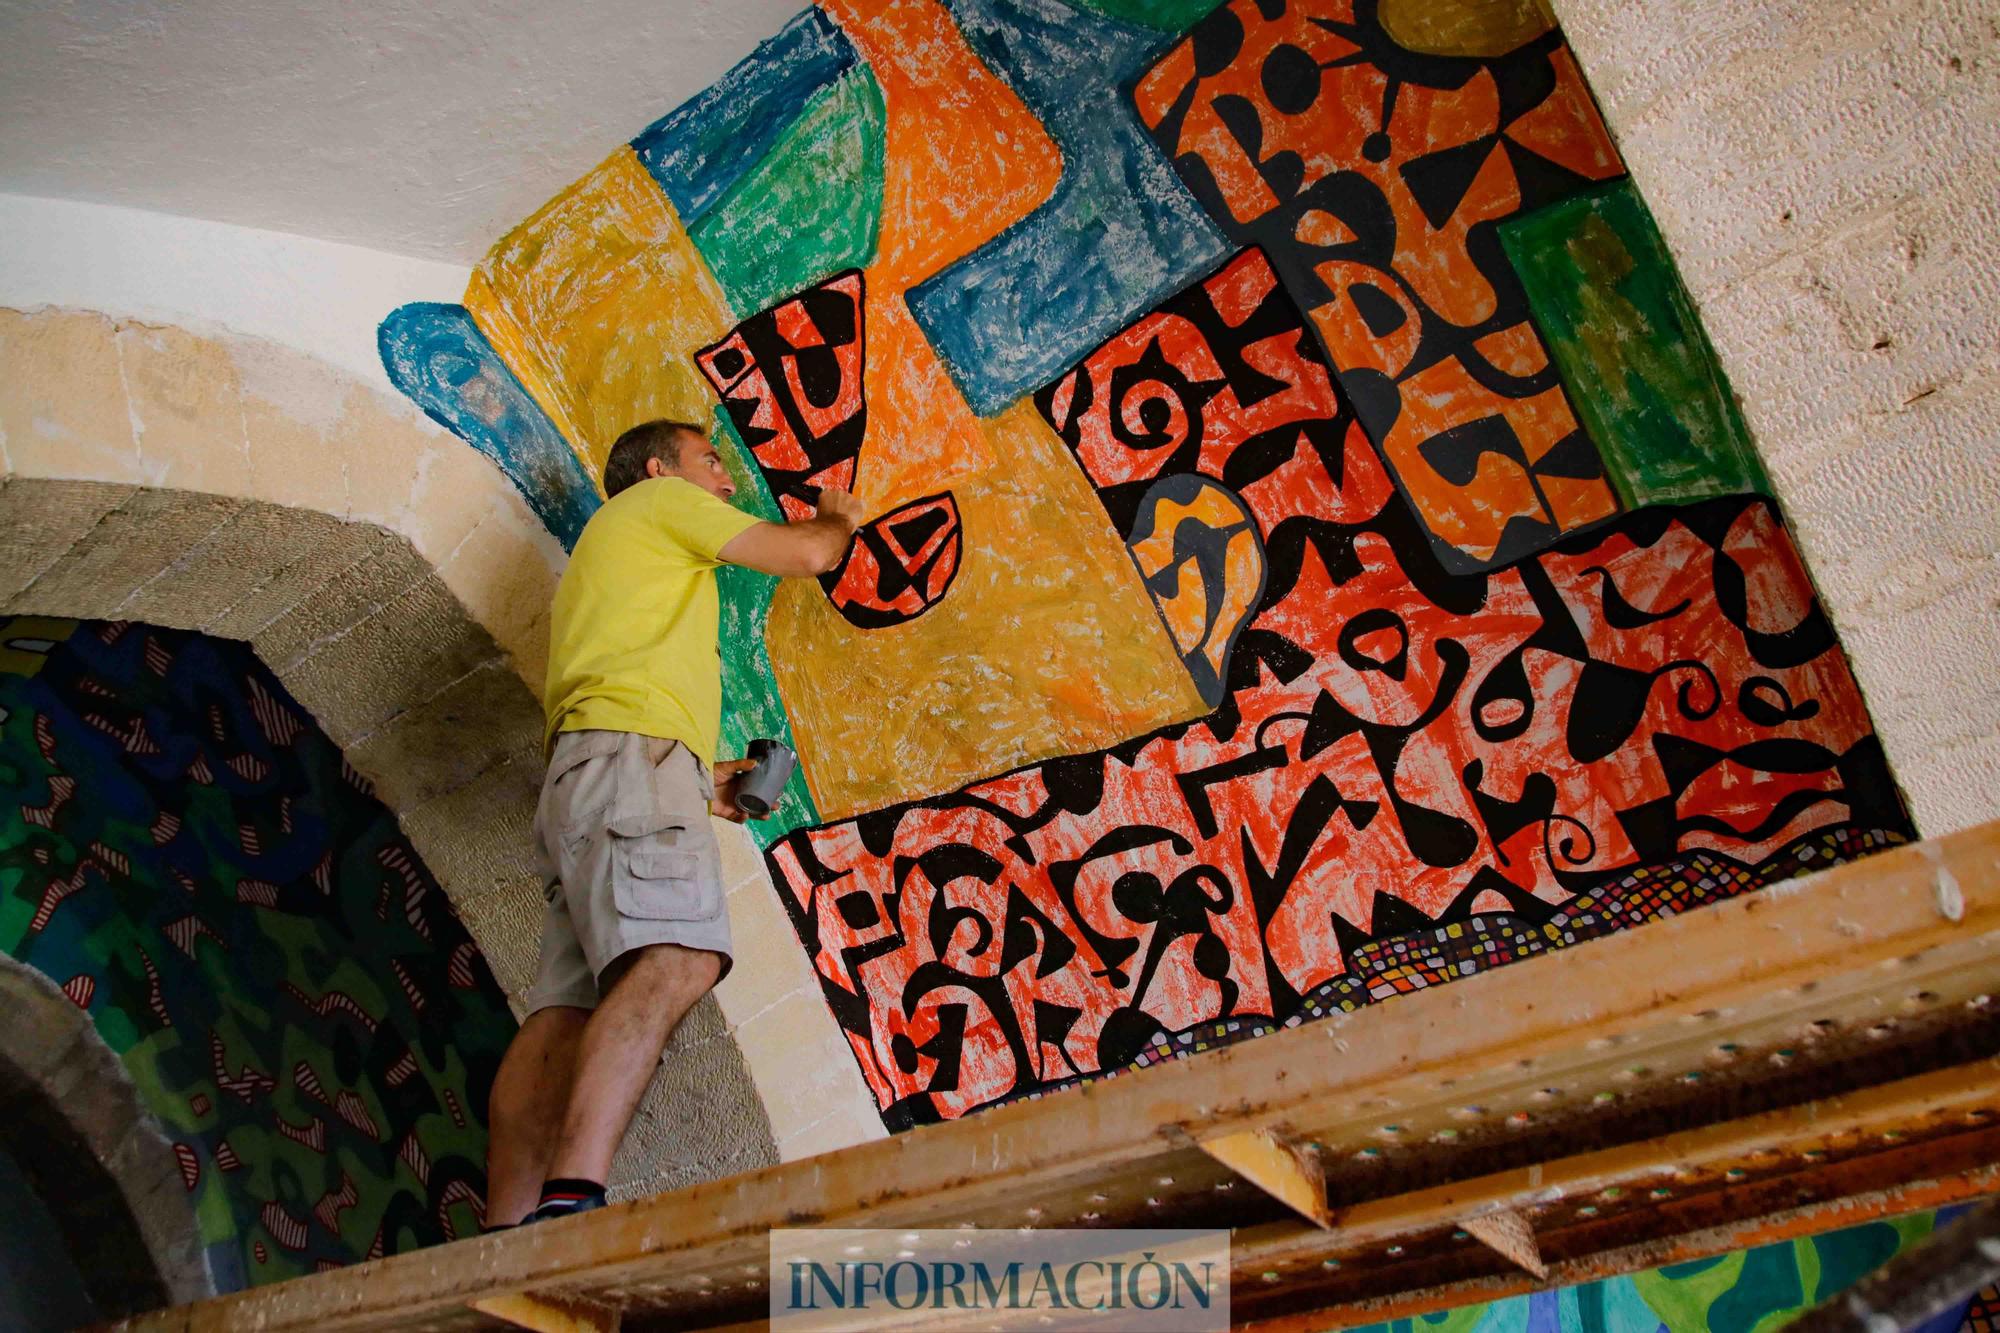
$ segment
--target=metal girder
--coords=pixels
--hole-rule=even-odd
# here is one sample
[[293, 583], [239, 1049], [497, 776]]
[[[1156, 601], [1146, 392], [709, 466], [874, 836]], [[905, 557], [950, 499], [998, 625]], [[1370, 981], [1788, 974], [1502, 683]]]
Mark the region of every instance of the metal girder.
[[[1472, 1238], [1466, 1220], [1512, 1212], [1530, 1229], [1551, 1282], [1570, 1282], [1724, 1248], [2000, 1190], [2000, 1004], [2000, 825], [1986, 825], [1361, 1010], [956, 1121], [566, 1219], [265, 1287], [131, 1321], [130, 1328], [490, 1328], [469, 1303], [514, 1295], [590, 1302], [648, 1326], [705, 1328], [757, 1318], [764, 1307], [768, 1232], [788, 1226], [1236, 1226], [1237, 1315], [1262, 1320], [1377, 1318], [1534, 1288], [1541, 1281]], [[1288, 1190], [1320, 1174], [1299, 1200], [1307, 1217], [1320, 1188], [1331, 1229], [1311, 1225], [1217, 1160], [1215, 1142], [1286, 1145]]]

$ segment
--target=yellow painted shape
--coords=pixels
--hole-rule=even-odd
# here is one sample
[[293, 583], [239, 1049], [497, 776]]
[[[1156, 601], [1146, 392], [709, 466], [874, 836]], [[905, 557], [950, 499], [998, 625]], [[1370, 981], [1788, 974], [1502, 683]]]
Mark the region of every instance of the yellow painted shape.
[[1236, 532], [1230, 539], [1225, 552], [1225, 585], [1213, 632], [1202, 651], [1217, 679], [1226, 679], [1224, 654], [1230, 642], [1229, 636], [1236, 626], [1246, 621], [1254, 611], [1254, 598], [1261, 591], [1263, 564], [1256, 538], [1249, 529]]
[[1390, 39], [1411, 50], [1435, 55], [1491, 58], [1501, 56], [1548, 32], [1556, 24], [1546, 0], [1383, 0], [1377, 18]]
[[1175, 592], [1169, 597], [1158, 599], [1159, 608], [1176, 646], [1184, 655], [1198, 647], [1207, 624], [1208, 604], [1207, 590], [1199, 571], [1191, 561], [1177, 571]]
[[1092, 750], [1207, 712], [1131, 561], [1077, 465], [1030, 404], [1020, 403], [984, 426], [997, 466], [952, 483], [963, 522], [964, 555], [956, 580], [944, 600], [917, 620], [885, 629], [860, 631], [842, 619], [813, 580], [787, 580], [774, 598], [766, 641], [815, 803], [828, 820], [960, 786], [1035, 761]]
[[1151, 534], [1132, 548], [1133, 556], [1149, 577], [1173, 562], [1175, 533], [1183, 521], [1197, 521], [1216, 529], [1225, 529], [1245, 522], [1244, 513], [1220, 490], [1204, 486], [1189, 505], [1170, 499], [1159, 500], [1153, 511], [1153, 528]]
[[706, 426], [716, 399], [690, 358], [694, 349], [722, 338], [731, 322], [725, 299], [667, 198], [630, 148], [624, 147], [501, 239], [476, 269], [465, 303], [482, 332], [570, 441], [595, 479], [612, 444], [625, 429], [647, 420], [670, 416]]
[[592, 480], [601, 484], [600, 468], [577, 445], [581, 436], [575, 423], [568, 419], [563, 398], [546, 375], [538, 358], [530, 353], [528, 341], [481, 269], [473, 270], [462, 302], [491, 346], [579, 456]]
[[[38, 673], [54, 646], [66, 641], [79, 625], [76, 620], [33, 616], [0, 617], [0, 674], [6, 674], [31, 677]], [[14, 645], [45, 642], [52, 646], [48, 650]]]

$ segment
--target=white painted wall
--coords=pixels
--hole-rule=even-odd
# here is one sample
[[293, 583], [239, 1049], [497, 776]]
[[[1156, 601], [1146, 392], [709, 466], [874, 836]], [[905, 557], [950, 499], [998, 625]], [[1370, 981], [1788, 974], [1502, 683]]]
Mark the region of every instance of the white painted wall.
[[1697, 302], [1861, 683], [1893, 766], [1926, 836], [2000, 817], [2000, 21], [1991, 0], [1554, 0], [1554, 7]]
[[169, 323], [207, 334], [235, 333], [271, 340], [330, 363], [385, 391], [391, 390], [376, 350], [376, 328], [387, 312], [408, 301], [456, 302], [463, 295], [468, 268], [289, 234], [120, 207], [0, 194], [0, 308], [29, 309], [45, 305], [98, 311], [115, 317]]

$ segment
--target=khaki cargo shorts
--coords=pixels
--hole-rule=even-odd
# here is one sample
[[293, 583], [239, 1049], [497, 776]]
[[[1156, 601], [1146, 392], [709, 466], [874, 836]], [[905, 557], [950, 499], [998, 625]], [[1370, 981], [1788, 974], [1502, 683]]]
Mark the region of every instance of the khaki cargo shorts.
[[719, 953], [724, 976], [732, 965], [728, 917], [721, 882], [719, 850], [710, 822], [711, 776], [706, 766], [680, 742], [617, 731], [583, 730], [559, 733], [544, 780], [533, 827], [544, 879], [546, 904], [537, 979], [528, 996], [528, 1011], [558, 1005], [594, 1008], [599, 1000], [598, 979], [624, 954], [647, 945], [670, 943]]

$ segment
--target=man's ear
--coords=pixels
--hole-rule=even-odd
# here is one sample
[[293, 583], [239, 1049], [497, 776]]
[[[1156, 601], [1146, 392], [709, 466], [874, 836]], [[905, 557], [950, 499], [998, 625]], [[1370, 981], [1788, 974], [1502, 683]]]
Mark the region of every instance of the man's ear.
[[646, 460], [645, 474], [650, 480], [670, 475], [669, 471], [665, 464], [657, 457], [651, 457]]

